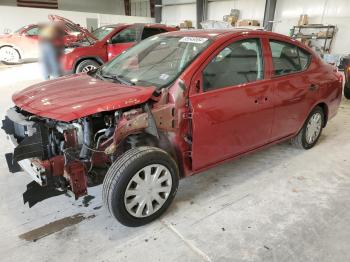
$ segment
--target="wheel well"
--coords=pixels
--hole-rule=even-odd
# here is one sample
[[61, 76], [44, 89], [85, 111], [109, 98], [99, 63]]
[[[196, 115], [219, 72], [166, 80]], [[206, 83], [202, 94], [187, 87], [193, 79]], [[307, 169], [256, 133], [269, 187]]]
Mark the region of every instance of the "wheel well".
[[324, 103], [320, 103], [316, 106], [318, 106], [323, 110], [324, 116], [324, 123], [323, 127], [325, 127], [327, 125], [328, 119], [328, 112], [329, 114], [328, 110], [328, 106]]
[[180, 174], [183, 174], [182, 169], [183, 168], [178, 156], [177, 151], [172, 144], [169, 139], [164, 133], [160, 132], [159, 133], [159, 138], [145, 132], [140, 132], [142, 133], [132, 134], [126, 137], [120, 144], [122, 148], [121, 154], [130, 149], [136, 147], [147, 146], [156, 147], [161, 149], [167, 152], [175, 161], [178, 165], [180, 172]]
[[80, 63], [86, 60], [92, 60], [96, 62], [101, 65], [103, 64], [102, 60], [100, 58], [94, 57], [83, 57], [79, 59], [75, 62], [74, 68], [74, 72], [75, 72], [77, 68]]

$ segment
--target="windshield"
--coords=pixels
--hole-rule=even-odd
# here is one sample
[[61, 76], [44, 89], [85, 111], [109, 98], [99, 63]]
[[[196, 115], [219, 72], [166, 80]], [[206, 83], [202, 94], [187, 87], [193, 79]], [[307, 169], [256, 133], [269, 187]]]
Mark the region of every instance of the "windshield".
[[18, 33], [16, 34], [20, 33], [24, 30], [28, 28], [30, 26], [26, 25], [28, 26], [24, 26], [13, 32], [16, 33]]
[[97, 29], [92, 32], [93, 33], [91, 34], [99, 40], [101, 40], [106, 36], [112, 31], [114, 30], [114, 27], [101, 27]]
[[147, 39], [141, 42], [137, 45], [123, 53], [101, 68], [100, 74], [104, 77], [111, 78], [134, 85], [149, 86], [153, 86], [160, 88], [168, 85], [175, 80], [186, 67], [191, 62], [208, 46], [210, 42], [207, 38], [174, 36], [162, 36], [158, 35]]

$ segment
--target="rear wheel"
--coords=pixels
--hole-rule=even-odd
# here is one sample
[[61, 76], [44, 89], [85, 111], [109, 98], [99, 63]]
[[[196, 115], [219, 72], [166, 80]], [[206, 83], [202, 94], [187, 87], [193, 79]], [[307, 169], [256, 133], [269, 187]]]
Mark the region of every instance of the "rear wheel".
[[172, 157], [164, 151], [158, 148], [145, 146], [134, 148], [129, 150], [116, 160], [109, 169], [103, 183], [103, 198], [104, 204], [112, 215], [121, 223], [125, 225], [134, 227], [146, 224], [154, 220], [164, 213], [171, 203], [177, 191], [179, 180], [179, 174], [177, 166]]
[[298, 147], [304, 149], [309, 149], [313, 147], [317, 142], [322, 132], [322, 129], [324, 125], [324, 113], [321, 107], [317, 106], [313, 110], [310, 114], [303, 127], [300, 131], [297, 136], [291, 139], [292, 144], [293, 144]]
[[101, 66], [100, 65], [98, 62], [97, 62], [93, 60], [89, 59], [85, 60], [81, 61], [76, 68], [75, 73], [79, 73], [83, 72], [85, 73], [95, 69]]
[[6, 46], [1, 48], [0, 49], [0, 61], [8, 63], [18, 63], [20, 59], [20, 55], [18, 51], [12, 47]]

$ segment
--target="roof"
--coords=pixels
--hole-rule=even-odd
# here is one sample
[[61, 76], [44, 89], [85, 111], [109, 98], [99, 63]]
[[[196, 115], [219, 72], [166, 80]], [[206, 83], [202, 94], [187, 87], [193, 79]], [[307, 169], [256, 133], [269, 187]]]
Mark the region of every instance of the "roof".
[[204, 37], [207, 38], [212, 39], [216, 38], [220, 36], [230, 36], [239, 35], [243, 33], [248, 34], [256, 34], [269, 36], [273, 37], [277, 37], [281, 39], [296, 41], [294, 40], [288, 36], [268, 31], [243, 28], [233, 28], [231, 29], [198, 29], [188, 30], [174, 31], [166, 33], [167, 35], [180, 36]]

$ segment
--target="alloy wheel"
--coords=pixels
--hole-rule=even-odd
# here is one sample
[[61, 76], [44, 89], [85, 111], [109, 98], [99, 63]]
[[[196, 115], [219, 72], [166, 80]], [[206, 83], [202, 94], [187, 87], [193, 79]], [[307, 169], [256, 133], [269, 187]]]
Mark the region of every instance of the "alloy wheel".
[[153, 214], [159, 210], [164, 204], [168, 198], [170, 194], [172, 187], [172, 177], [168, 168], [162, 165], [158, 164], [153, 164], [145, 167], [140, 170], [132, 177], [127, 186], [124, 196], [124, 202], [127, 212], [131, 215], [138, 218], [143, 217], [147, 217]]
[[97, 66], [92, 65], [88, 65], [86, 66], [82, 69], [83, 74], [84, 73], [88, 72], [97, 68], [95, 67]]
[[19, 62], [18, 61], [19, 59], [19, 55], [17, 51], [11, 47], [2, 47], [0, 50], [0, 61], [11, 63]]

